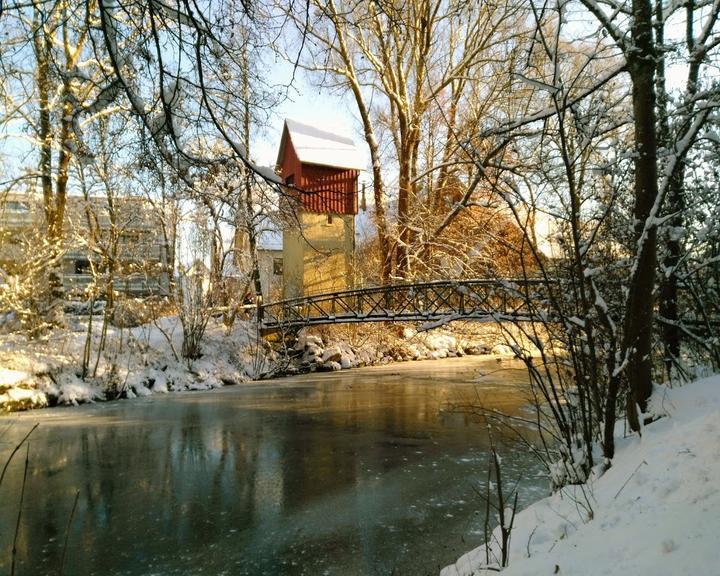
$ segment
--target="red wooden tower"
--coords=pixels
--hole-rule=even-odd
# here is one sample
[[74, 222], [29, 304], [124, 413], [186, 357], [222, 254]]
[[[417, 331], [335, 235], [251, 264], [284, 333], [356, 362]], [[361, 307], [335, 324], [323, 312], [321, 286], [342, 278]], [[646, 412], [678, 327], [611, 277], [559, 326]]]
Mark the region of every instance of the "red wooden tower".
[[287, 192], [296, 198], [297, 224], [286, 229], [283, 238], [283, 264], [284, 294], [287, 298], [314, 293], [346, 289], [353, 287], [354, 217], [358, 210], [357, 194], [359, 172], [366, 166], [362, 156], [350, 138], [286, 118], [281, 139], [277, 162], [281, 177], [289, 187]]

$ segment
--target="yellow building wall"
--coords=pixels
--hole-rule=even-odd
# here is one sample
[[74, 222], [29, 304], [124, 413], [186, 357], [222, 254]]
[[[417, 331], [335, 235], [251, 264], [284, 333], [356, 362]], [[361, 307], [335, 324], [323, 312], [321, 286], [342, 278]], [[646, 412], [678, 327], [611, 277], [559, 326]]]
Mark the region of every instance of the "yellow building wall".
[[290, 298], [354, 288], [353, 263], [354, 247], [354, 215], [332, 215], [329, 220], [328, 214], [302, 213], [298, 215], [302, 229], [295, 227], [285, 231], [283, 239], [283, 262], [284, 298]]

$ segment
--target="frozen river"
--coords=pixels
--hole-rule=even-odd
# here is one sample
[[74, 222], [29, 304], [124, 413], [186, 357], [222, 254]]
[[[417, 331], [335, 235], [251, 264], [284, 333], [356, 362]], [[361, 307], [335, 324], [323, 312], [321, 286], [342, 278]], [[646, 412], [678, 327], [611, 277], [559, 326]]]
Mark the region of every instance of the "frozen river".
[[[448, 403], [479, 403], [514, 415], [525, 409], [527, 392], [525, 372], [517, 362], [472, 358], [398, 364], [245, 384], [210, 392], [178, 394], [72, 408], [58, 408], [0, 418], [0, 467], [14, 444], [38, 421], [41, 426], [31, 435], [30, 461], [18, 538], [16, 575], [31, 576], [58, 574], [67, 524], [76, 492], [80, 497], [69, 535], [64, 575], [291, 575], [431, 575], [483, 540], [483, 504], [475, 490], [485, 490], [488, 440], [485, 425], [471, 417], [445, 410]], [[547, 485], [533, 456], [510, 438], [499, 438], [505, 476], [514, 483], [521, 476], [520, 499], [522, 506], [545, 495]], [[0, 573], [8, 573], [24, 466], [24, 450], [16, 456], [0, 489]]]

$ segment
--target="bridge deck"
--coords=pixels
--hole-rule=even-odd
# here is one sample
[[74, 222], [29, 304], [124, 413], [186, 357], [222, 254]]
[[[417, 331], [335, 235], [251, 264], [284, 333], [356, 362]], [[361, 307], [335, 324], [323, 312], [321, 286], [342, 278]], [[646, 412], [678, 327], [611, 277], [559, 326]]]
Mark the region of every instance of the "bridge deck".
[[536, 300], [543, 285], [541, 281], [527, 280], [464, 280], [460, 281], [439, 281], [366, 288], [290, 299], [261, 306], [260, 313], [262, 331], [266, 333], [286, 329], [294, 329], [306, 326], [339, 323], [405, 321], [435, 322], [460, 319], [493, 320], [531, 318], [534, 312], [529, 308], [528, 301]]

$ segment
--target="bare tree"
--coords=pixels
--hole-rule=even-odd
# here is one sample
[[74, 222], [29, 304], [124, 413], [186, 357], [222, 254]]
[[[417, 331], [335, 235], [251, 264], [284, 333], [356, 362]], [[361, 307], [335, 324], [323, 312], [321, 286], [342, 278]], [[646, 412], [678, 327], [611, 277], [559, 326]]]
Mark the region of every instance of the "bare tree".
[[[653, 359], [653, 315], [658, 227], [665, 223], [661, 210], [679, 161], [690, 150], [717, 101], [717, 92], [709, 90], [698, 96], [698, 105], [680, 107], [689, 113], [678, 125], [658, 174], [655, 66], [658, 46], [653, 34], [649, 3], [635, 2], [629, 4], [582, 2], [603, 24], [608, 41], [598, 34], [594, 43], [569, 43], [566, 28], [569, 4], [532, 6], [537, 28], [524, 66], [516, 72], [517, 78], [535, 89], [531, 108], [525, 113], [479, 133], [521, 153], [536, 140], [541, 158], [536, 176], [532, 178], [533, 162], [513, 166], [513, 156], [503, 156], [505, 175], [500, 182], [498, 195], [506, 199], [520, 226], [528, 226], [527, 213], [548, 212], [561, 223], [555, 235], [568, 270], [540, 268], [550, 285], [559, 280], [560, 291], [547, 294], [540, 299], [562, 327], [561, 338], [576, 383], [586, 455], [601, 423], [604, 454], [609, 460], [614, 455], [614, 426], [618, 401], [627, 393], [627, 414], [634, 429], [640, 425], [636, 407], [644, 412], [652, 389]], [[569, 390], [541, 386], [546, 402], [551, 406]], [[540, 199], [537, 193], [545, 186], [555, 187], [557, 200]], [[701, 29], [713, 29], [717, 12], [707, 12]], [[717, 44], [700, 35], [706, 41], [698, 53], [704, 59]], [[568, 68], [574, 45], [582, 47], [572, 68]], [[556, 409], [560, 430], [565, 428], [566, 417]], [[633, 232], [629, 238], [623, 230], [624, 221]], [[624, 89], [623, 78], [629, 78], [629, 91]], [[528, 243], [536, 244], [528, 229]], [[530, 334], [538, 343], [542, 334]]]
[[[32, 176], [38, 179], [41, 190], [47, 242], [53, 250], [48, 268], [48, 317], [57, 321], [62, 310], [62, 271], [60, 266], [66, 205], [70, 184], [72, 160], [86, 154], [81, 137], [83, 121], [106, 112], [118, 89], [113, 79], [106, 78], [103, 72], [107, 63], [92, 50], [90, 16], [95, 7], [95, 3], [33, 2], [6, 5], [3, 17], [11, 36], [0, 51], [3, 68], [8, 74], [12, 94], [8, 93], [1, 120], [5, 125], [13, 127], [25, 125], [36, 154], [38, 169]], [[29, 71], [24, 64], [29, 61], [34, 63]], [[17, 136], [14, 145], [20, 145]]]
[[[652, 331], [657, 252], [657, 232], [669, 188], [675, 213], [681, 210], [677, 185], [671, 185], [675, 177], [682, 181], [682, 161], [712, 109], [720, 103], [716, 93], [702, 94], [703, 106], [694, 114], [698, 73], [701, 65], [718, 45], [717, 35], [711, 33], [716, 27], [720, 6], [716, 2], [704, 18], [695, 12], [695, 3], [688, 4], [686, 14], [689, 48], [689, 100], [682, 103], [690, 112], [673, 140], [671, 153], [658, 174], [658, 119], [657, 114], [658, 86], [655, 73], [659, 66], [662, 74], [662, 60], [658, 60], [663, 49], [663, 28], [672, 16], [673, 6], [665, 8], [659, 1], [654, 12], [651, 0], [637, 0], [620, 4], [582, 0], [583, 5], [594, 15], [622, 53], [631, 83], [635, 148], [634, 167], [634, 225], [636, 248], [629, 282], [623, 330], [622, 351], [625, 368], [622, 375], [629, 388], [627, 409], [631, 427], [637, 431], [640, 425], [637, 407], [644, 413], [652, 391]], [[678, 300], [671, 283], [667, 286], [664, 308], [673, 314], [671, 299]], [[667, 263], [672, 267], [677, 257], [677, 246], [670, 243]], [[619, 379], [613, 379], [609, 392], [612, 397], [620, 388]], [[701, 32], [695, 35], [694, 22], [697, 17], [702, 19]], [[667, 115], [666, 101], [661, 97], [662, 117]], [[674, 335], [666, 334], [666, 339], [674, 340]], [[661, 78], [660, 93], [665, 90]], [[618, 15], [625, 16], [619, 22]]]
[[[439, 170], [437, 190], [443, 191], [450, 157], [458, 145], [454, 128], [459, 114], [458, 109], [466, 88], [472, 83], [467, 79], [487, 72], [489, 67], [504, 57], [498, 47], [511, 40], [516, 31], [510, 30], [509, 21], [522, 11], [512, 2], [501, 3], [493, 12], [468, 3], [418, 0], [400, 5], [389, 2], [354, 4], [330, 2], [314, 2], [310, 19], [294, 14], [295, 22], [307, 39], [308, 58], [302, 61], [302, 66], [312, 72], [325, 74], [324, 81], [331, 86], [346, 86], [352, 91], [372, 160], [376, 223], [380, 252], [385, 256], [383, 277], [386, 282], [392, 273], [401, 278], [411, 277], [413, 273], [410, 254], [418, 236], [418, 219], [426, 213], [426, 207], [441, 208], [440, 196], [431, 189], [422, 190], [422, 180]], [[440, 152], [439, 158], [423, 140], [423, 129], [433, 115], [447, 120], [446, 141], [436, 147]], [[393, 169], [382, 170], [383, 153], [379, 137], [386, 134], [392, 146]], [[386, 210], [387, 197], [393, 197], [397, 229], [390, 240], [391, 229]], [[391, 195], [386, 184], [387, 174], [397, 172], [397, 192]], [[441, 43], [448, 48], [439, 50]], [[422, 159], [427, 164], [421, 169]]]

